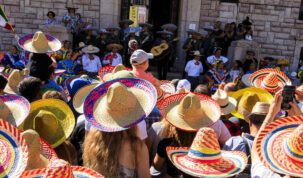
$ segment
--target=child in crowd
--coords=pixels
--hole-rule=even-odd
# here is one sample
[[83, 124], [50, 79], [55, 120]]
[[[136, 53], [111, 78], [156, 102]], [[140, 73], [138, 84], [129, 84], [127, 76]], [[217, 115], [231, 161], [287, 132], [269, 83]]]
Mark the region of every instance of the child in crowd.
[[23, 69], [25, 66], [25, 62], [20, 59], [19, 52], [18, 52], [19, 50], [17, 46], [13, 45], [10, 52], [5, 54], [4, 59], [3, 57], [2, 62], [0, 59], [0, 62], [4, 65], [6, 69]]
[[241, 61], [237, 60], [235, 61], [234, 62], [233, 68], [232, 68], [229, 73], [231, 80], [232, 81], [233, 81], [237, 78], [238, 78], [244, 74], [244, 71], [243, 70]]
[[66, 55], [66, 53], [72, 53], [73, 51], [71, 48], [71, 42], [67, 40], [65, 40], [62, 45], [62, 48], [58, 51], [56, 53], [56, 60], [58, 61], [62, 60], [64, 55]]
[[201, 56], [199, 51], [195, 51], [194, 54], [194, 59], [187, 62], [185, 69], [185, 71], [187, 74], [187, 79], [191, 84], [192, 91], [193, 90], [197, 87], [199, 83], [199, 79], [200, 75], [203, 71], [203, 67], [201, 61], [200, 63], [200, 58]]
[[64, 69], [65, 71], [63, 75], [64, 78], [67, 78], [72, 77], [79, 74], [80, 69], [80, 65], [77, 62], [77, 60], [72, 60], [72, 56], [71, 52], [67, 52], [65, 56], [63, 56], [63, 60], [58, 63], [58, 67], [56, 68], [60, 69]]

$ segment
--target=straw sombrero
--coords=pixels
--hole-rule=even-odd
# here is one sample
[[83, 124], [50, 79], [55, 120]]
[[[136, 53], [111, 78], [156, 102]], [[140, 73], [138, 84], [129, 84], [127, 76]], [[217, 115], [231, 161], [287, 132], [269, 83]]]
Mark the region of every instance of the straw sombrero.
[[19, 94], [18, 90], [18, 86], [19, 84], [24, 78], [23, 72], [19, 70], [15, 69], [15, 71], [14, 69], [10, 75], [9, 75], [7, 84], [6, 85], [4, 89], [4, 92], [9, 94], [13, 94], [15, 95]]
[[279, 59], [276, 64], [277, 66], [282, 65], [288, 65], [291, 63], [286, 59]]
[[290, 80], [285, 74], [280, 71], [276, 69], [262, 69], [257, 71], [250, 76], [249, 81], [251, 85], [258, 88], [262, 88], [270, 92], [274, 93], [285, 86], [286, 85], [291, 85], [291, 81]]
[[141, 79], [129, 78], [125, 78], [121, 79], [117, 79], [104, 83], [100, 85], [90, 92], [90, 93], [86, 98], [84, 106], [84, 113], [87, 120], [91, 125], [98, 129], [102, 131], [109, 132], [115, 132], [125, 130], [134, 126], [138, 123], [145, 119], [152, 111], [156, 103], [157, 96], [155, 87], [147, 81]]
[[93, 170], [84, 167], [76, 166], [72, 166], [67, 162], [61, 159], [55, 159], [50, 162], [50, 163], [48, 167], [43, 169], [38, 169], [34, 170], [26, 171], [21, 175], [21, 178], [34, 178], [41, 177], [53, 178], [57, 177], [72, 178], [102, 178], [103, 176]]
[[123, 46], [119, 44], [113, 43], [112, 44], [108, 44], [106, 47], [108, 51], [109, 49], [111, 51], [113, 47], [115, 47], [119, 50], [123, 49]]
[[93, 83], [95, 84], [90, 84], [83, 87], [79, 89], [76, 93], [73, 98], [73, 106], [76, 111], [80, 114], [83, 114], [84, 110], [84, 102], [86, 98], [89, 94], [95, 87], [99, 85], [98, 83]]
[[54, 148], [58, 146], [68, 138], [71, 134], [74, 128], [75, 124], [75, 119], [73, 113], [67, 104], [63, 101], [56, 99], [43, 99], [31, 103], [31, 107], [30, 112], [28, 116], [25, 121], [18, 127], [22, 130], [33, 129], [37, 131], [41, 137], [46, 141]]
[[82, 51], [82, 52], [90, 54], [95, 53], [97, 53], [101, 50], [99, 48], [92, 45], [90, 45], [88, 46], [83, 48]]
[[261, 132], [258, 138], [256, 138], [256, 148], [260, 158], [261, 162], [267, 167], [278, 173], [289, 175], [297, 177], [302, 177], [303, 173], [303, 117], [301, 116], [292, 116], [277, 120], [267, 125]]
[[11, 95], [0, 95], [0, 117], [14, 126], [17, 127], [25, 120], [29, 113], [30, 109], [30, 104], [28, 100], [21, 96]]
[[28, 158], [28, 150], [27, 145], [24, 139], [20, 134], [21, 132], [13, 126], [7, 122], [1, 119], [0, 120], [0, 148], [1, 152], [0, 157], [1, 157], [0, 162], [1, 167], [0, 172], [0, 177], [19, 177], [25, 169], [27, 164]]
[[221, 115], [221, 109], [219, 105], [215, 100], [210, 97], [201, 94], [193, 93], [179, 93], [181, 94], [176, 94], [169, 96], [161, 101], [159, 104], [159, 110], [161, 114], [169, 123], [178, 128], [182, 130], [189, 131], [196, 131], [203, 127], [209, 126], [213, 124], [219, 120]]
[[185, 173], [195, 177], [230, 177], [238, 174], [243, 171], [246, 166], [247, 162], [247, 157], [245, 153], [240, 151], [224, 151], [220, 149], [220, 146], [215, 132], [212, 128], [204, 127], [198, 131], [190, 148], [188, 147], [167, 147], [166, 149], [168, 157], [173, 164], [180, 170]]
[[248, 124], [249, 122], [249, 118], [253, 115], [263, 115], [265, 120], [265, 116], [268, 114], [270, 105], [269, 103], [261, 102], [257, 102], [253, 107], [252, 111], [250, 112], [245, 110], [244, 109], [242, 113], [244, 117], [244, 119]]
[[236, 108], [237, 104], [237, 100], [231, 97], [229, 97], [226, 91], [219, 89], [218, 89], [212, 97], [214, 100], [218, 102], [220, 106], [222, 111], [222, 115], [226, 115], [230, 113]]
[[50, 53], [56, 51], [58, 51], [61, 47], [62, 46], [60, 41], [57, 39], [49, 35], [44, 34], [42, 31], [38, 31], [34, 34], [30, 34], [23, 37], [19, 39], [18, 43], [20, 47], [21, 47], [27, 51], [34, 53]]
[[[130, 68], [128, 68], [121, 64], [120, 64], [116, 66], [106, 66], [99, 69], [98, 74], [101, 81], [105, 82], [113, 79], [113, 78], [117, 72], [122, 71], [132, 71], [132, 69]], [[122, 77], [125, 78], [130, 78], [128, 77]]]
[[296, 91], [296, 94], [303, 96], [303, 85], [302, 85], [298, 87], [297, 86], [295, 93]]
[[273, 96], [267, 91], [263, 89], [251, 87], [252, 88], [247, 88], [236, 91], [236, 92], [231, 96], [237, 100], [237, 107], [230, 113], [233, 115], [238, 118], [244, 119], [243, 112], [243, 110], [245, 110], [249, 112], [251, 112], [254, 106], [257, 102], [262, 102], [269, 103], [273, 100]]

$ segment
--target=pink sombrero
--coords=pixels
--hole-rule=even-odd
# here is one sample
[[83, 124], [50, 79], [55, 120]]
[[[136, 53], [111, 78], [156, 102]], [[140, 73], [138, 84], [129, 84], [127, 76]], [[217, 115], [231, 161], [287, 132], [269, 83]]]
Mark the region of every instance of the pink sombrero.
[[286, 85], [290, 85], [292, 84], [290, 80], [285, 74], [280, 71], [276, 69], [262, 69], [257, 71], [250, 76], [249, 81], [251, 85], [257, 88], [262, 88], [270, 92], [274, 93], [278, 91], [278, 90], [282, 88]]
[[109, 66], [103, 67], [99, 69], [98, 74], [100, 78], [100, 80], [104, 82], [108, 81], [108, 79], [106, 79], [106, 75], [111, 73], [116, 72], [123, 70], [132, 71], [132, 69], [130, 68], [124, 67], [123, 65], [120, 65], [116, 66]]
[[260, 159], [264, 165], [276, 172], [297, 177], [301, 177], [303, 174], [303, 118], [302, 116], [292, 116], [277, 120], [271, 123], [264, 128], [261, 132], [258, 138], [256, 138], [256, 148], [259, 155]]
[[0, 157], [0, 177], [19, 177], [25, 169], [27, 164], [28, 158], [28, 150], [27, 145], [24, 139], [21, 135], [20, 136], [21, 132], [13, 126], [7, 122], [1, 119], [0, 120], [0, 148], [1, 152]]
[[182, 130], [189, 131], [196, 131], [203, 127], [209, 126], [213, 124], [219, 120], [221, 115], [221, 108], [219, 104], [212, 98], [205, 95], [194, 93], [182, 93], [178, 94], [170, 95], [159, 102], [158, 107], [161, 114], [169, 123], [178, 128]]
[[192, 176], [197, 177], [230, 177], [238, 174], [243, 171], [246, 166], [247, 162], [247, 157], [245, 153], [240, 151], [222, 151], [220, 148], [217, 137], [214, 130], [207, 127], [205, 127], [200, 129], [197, 133], [195, 138], [190, 148], [188, 147], [167, 147], [166, 149], [168, 157], [173, 164], [180, 170]]
[[72, 166], [67, 162], [63, 160], [59, 159], [53, 159], [47, 168], [34, 170], [26, 171], [21, 175], [21, 178], [41, 178], [45, 177], [52, 178], [58, 177], [73, 178], [100, 178], [104, 177], [95, 171], [84, 167], [76, 166]]

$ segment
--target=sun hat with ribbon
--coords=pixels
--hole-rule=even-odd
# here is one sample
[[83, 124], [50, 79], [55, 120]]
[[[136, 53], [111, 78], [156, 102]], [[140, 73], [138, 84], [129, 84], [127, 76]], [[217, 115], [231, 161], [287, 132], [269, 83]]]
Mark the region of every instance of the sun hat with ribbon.
[[282, 174], [289, 175], [297, 177], [302, 177], [303, 173], [303, 117], [301, 116], [292, 116], [280, 119], [279, 119], [269, 124], [262, 130], [260, 134], [256, 139], [256, 149], [260, 158], [261, 162], [267, 167], [274, 171]]
[[282, 88], [286, 85], [290, 85], [292, 84], [290, 79], [283, 73], [280, 71], [276, 69], [262, 69], [257, 71], [250, 76], [249, 81], [251, 85], [258, 88], [262, 88], [270, 92], [274, 93], [278, 91], [278, 90]]
[[92, 45], [88, 45], [88, 46], [83, 48], [82, 51], [82, 52], [90, 54], [98, 53], [100, 51], [99, 48]]
[[90, 84], [83, 87], [79, 89], [76, 93], [73, 98], [73, 101], [72, 101], [74, 109], [80, 114], [83, 114], [84, 112], [84, 102], [86, 98], [89, 94], [95, 87], [99, 85], [98, 83], [92, 83], [94, 84]]
[[219, 120], [221, 115], [221, 109], [219, 105], [215, 100], [210, 97], [201, 94], [193, 93], [181, 93], [177, 94], [171, 95], [164, 99], [159, 103], [159, 110], [164, 118], [172, 125], [182, 130], [189, 131], [196, 131], [203, 127], [209, 126], [213, 124]]
[[236, 91], [236, 92], [231, 96], [237, 100], [237, 107], [233, 110], [231, 114], [238, 118], [243, 119], [244, 119], [243, 112], [243, 110], [245, 110], [249, 112], [251, 112], [254, 106], [257, 102], [262, 102], [269, 103], [273, 100], [273, 96], [267, 91], [263, 89], [252, 87], [251, 88], [247, 88]]
[[114, 43], [110, 43], [112, 44], [108, 44], [106, 47], [108, 51], [109, 49], [111, 52], [112, 48], [116, 47], [114, 48], [117, 48], [119, 50], [123, 49], [123, 46], [119, 44]]
[[106, 66], [99, 69], [98, 73], [100, 80], [104, 82], [114, 79], [113, 77], [117, 77], [117, 73], [121, 71], [130, 71], [125, 73], [122, 73], [126, 75], [122, 75], [120, 72], [121, 76], [120, 78], [130, 78], [134, 77], [128, 72], [130, 72], [133, 70], [130, 68], [128, 68], [123, 65], [124, 64], [120, 64], [116, 66]]
[[84, 105], [84, 113], [87, 121], [93, 126], [97, 129], [102, 131], [109, 132], [115, 132], [125, 130], [134, 126], [146, 118], [152, 111], [156, 104], [157, 96], [156, 90], [154, 86], [147, 81], [141, 79], [129, 78], [125, 78], [121, 79], [117, 79], [109, 81], [100, 85], [90, 92], [90, 93], [86, 98]]
[[62, 46], [60, 41], [57, 39], [49, 35], [45, 34], [41, 31], [38, 31], [34, 34], [30, 34], [20, 38], [18, 42], [19, 46], [26, 50], [26, 51], [34, 53], [49, 53], [60, 50], [61, 46]]
[[167, 147], [166, 149], [169, 160], [180, 170], [185, 173], [195, 177], [230, 177], [238, 174], [243, 171], [246, 166], [247, 162], [247, 157], [245, 153], [240, 151], [224, 151], [220, 149], [220, 147], [215, 131], [211, 128], [205, 127], [198, 130], [196, 135], [190, 148], [188, 147]]
[[230, 113], [236, 108], [237, 104], [237, 100], [231, 97], [229, 97], [226, 91], [219, 89], [218, 89], [212, 97], [214, 100], [218, 102], [220, 106], [222, 111], [222, 115], [226, 115]]
[[0, 148], [1, 152], [0, 157], [1, 157], [0, 162], [1, 167], [0, 172], [0, 177], [19, 177], [25, 169], [27, 164], [28, 158], [28, 150], [27, 145], [24, 139], [21, 135], [21, 131], [16, 128], [7, 122], [1, 119], [0, 120]]
[[8, 122], [14, 126], [17, 127], [25, 120], [29, 113], [30, 109], [30, 104], [28, 100], [21, 96], [11, 95], [0, 95], [0, 118], [4, 119], [7, 123]]
[[[261, 115], [266, 116], [268, 114], [270, 105], [269, 103], [261, 102], [257, 102], [253, 107], [252, 111], [250, 112], [246, 110], [243, 109], [242, 112], [244, 118], [247, 123], [249, 123], [249, 118], [253, 115]], [[265, 120], [265, 117], [264, 118]]]
[[102, 178], [103, 176], [93, 170], [92, 170], [88, 168], [77, 166], [72, 166], [67, 162], [65, 160], [59, 159], [52, 159], [48, 167], [43, 169], [38, 169], [27, 171], [24, 172], [21, 176], [21, 178], [35, 178], [39, 177], [54, 178], [58, 177], [71, 178]]
[[6, 85], [4, 89], [4, 92], [10, 94], [15, 94], [13, 95], [19, 94], [18, 90], [18, 86], [19, 84], [24, 78], [23, 72], [19, 70], [15, 69], [15, 71], [14, 69], [10, 75], [9, 75], [7, 84]]
[[75, 124], [75, 119], [73, 113], [68, 105], [63, 101], [56, 99], [42, 99], [31, 103], [31, 109], [29, 114], [25, 121], [18, 128], [22, 130], [32, 129], [36, 130], [42, 138], [54, 148], [55, 148], [65, 141], [71, 134], [74, 128]]

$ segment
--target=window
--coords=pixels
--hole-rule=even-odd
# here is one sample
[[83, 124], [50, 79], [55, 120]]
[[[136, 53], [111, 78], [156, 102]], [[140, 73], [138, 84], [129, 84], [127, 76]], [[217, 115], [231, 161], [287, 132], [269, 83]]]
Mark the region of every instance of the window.
[[220, 0], [220, 2], [224, 2], [233, 3], [239, 3], [239, 0]]
[[299, 15], [299, 20], [303, 20], [303, 0], [301, 0], [301, 5]]

